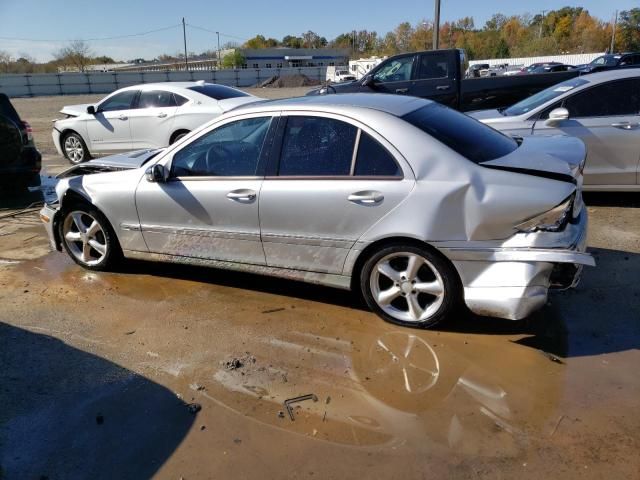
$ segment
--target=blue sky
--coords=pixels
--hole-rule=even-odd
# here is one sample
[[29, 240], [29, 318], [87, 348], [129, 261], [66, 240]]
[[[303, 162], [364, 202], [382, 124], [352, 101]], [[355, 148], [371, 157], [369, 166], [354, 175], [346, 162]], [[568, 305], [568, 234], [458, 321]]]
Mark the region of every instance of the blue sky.
[[[298, 35], [309, 29], [330, 39], [345, 31], [368, 29], [383, 34], [405, 20], [414, 24], [433, 17], [433, 1], [345, 0], [322, 0], [318, 2], [296, 2], [277, 0], [153, 0], [65, 0], [55, 2], [51, 0], [0, 0], [0, 38], [0, 49], [17, 56], [24, 52], [41, 61], [51, 60], [53, 52], [72, 39], [100, 38], [144, 32], [174, 25], [175, 28], [127, 39], [90, 41], [93, 53], [108, 55], [118, 59], [128, 59], [138, 57], [152, 58], [162, 53], [176, 53], [182, 49], [182, 29], [177, 27], [184, 15], [188, 23], [228, 35], [221, 37], [221, 41], [240, 41], [259, 33], [280, 39], [287, 34]], [[442, 0], [441, 12], [442, 20], [453, 20], [465, 16], [472, 16], [478, 28], [494, 13], [511, 14], [533, 13], [567, 6], [582, 6], [601, 19], [611, 21], [616, 9], [623, 10], [638, 7], [638, 0], [583, 0], [579, 2], [556, 0], [536, 0], [527, 3], [510, 0]], [[188, 50], [198, 52], [216, 48], [216, 35], [200, 30], [188, 29]], [[48, 40], [36, 42], [32, 39]]]

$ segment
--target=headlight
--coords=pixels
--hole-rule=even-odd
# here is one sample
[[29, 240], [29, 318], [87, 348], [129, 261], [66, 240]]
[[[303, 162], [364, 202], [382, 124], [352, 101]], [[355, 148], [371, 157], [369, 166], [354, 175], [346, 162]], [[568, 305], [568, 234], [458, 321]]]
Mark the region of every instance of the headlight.
[[522, 232], [548, 231], [555, 232], [562, 230], [568, 221], [572, 210], [572, 205], [574, 198], [573, 194], [560, 204], [548, 211], [531, 218], [524, 222], [515, 226], [516, 229]]

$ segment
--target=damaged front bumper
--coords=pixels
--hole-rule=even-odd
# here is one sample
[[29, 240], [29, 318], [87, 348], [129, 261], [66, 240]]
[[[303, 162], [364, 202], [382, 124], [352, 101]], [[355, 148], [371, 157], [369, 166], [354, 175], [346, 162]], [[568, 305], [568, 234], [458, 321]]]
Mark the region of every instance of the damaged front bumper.
[[468, 246], [440, 245], [440, 249], [453, 263], [460, 275], [464, 289], [465, 302], [470, 310], [476, 314], [518, 320], [527, 316], [544, 305], [550, 288], [569, 288], [577, 285], [584, 265], [595, 266], [595, 259], [586, 252], [587, 226], [588, 222], [586, 209], [583, 208], [577, 219], [571, 223], [561, 232], [544, 232], [524, 234], [516, 234], [513, 238], [499, 246], [484, 244]]
[[51, 247], [54, 250], [61, 251], [61, 246], [56, 236], [56, 225], [57, 220], [58, 208], [54, 205], [45, 204], [43, 208], [40, 211], [40, 218], [42, 221], [48, 236]]

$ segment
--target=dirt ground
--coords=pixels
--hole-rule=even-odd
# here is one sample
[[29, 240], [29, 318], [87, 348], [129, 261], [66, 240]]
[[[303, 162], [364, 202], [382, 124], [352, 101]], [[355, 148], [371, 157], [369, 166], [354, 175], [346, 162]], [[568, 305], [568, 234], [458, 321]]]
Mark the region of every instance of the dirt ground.
[[[505, 478], [640, 479], [640, 199], [640, 195], [586, 195], [590, 218], [589, 246], [599, 266], [587, 269], [577, 290], [553, 293], [547, 306], [526, 321], [514, 322], [463, 315], [433, 332], [396, 327], [379, 320], [347, 292], [265, 277], [200, 268], [136, 262], [115, 273], [93, 273], [81, 269], [62, 253], [50, 252], [35, 210], [26, 207], [43, 199], [40, 191], [4, 198], [0, 210], [0, 479], [203, 478], [430, 478], [497, 479]], [[48, 117], [32, 104], [46, 99], [27, 99], [15, 105], [28, 120]], [[283, 401], [308, 393], [318, 398], [292, 404], [294, 420], [290, 419]], [[50, 154], [45, 160], [46, 171], [53, 174], [64, 161]], [[42, 131], [38, 128], [35, 140], [43, 146]]]

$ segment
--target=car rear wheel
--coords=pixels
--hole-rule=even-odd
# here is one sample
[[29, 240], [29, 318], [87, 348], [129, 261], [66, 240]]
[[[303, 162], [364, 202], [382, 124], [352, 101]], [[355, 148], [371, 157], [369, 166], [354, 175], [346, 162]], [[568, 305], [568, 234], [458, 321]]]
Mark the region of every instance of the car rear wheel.
[[376, 313], [387, 321], [401, 325], [423, 328], [430, 328], [448, 317], [454, 311], [460, 297], [459, 281], [456, 272], [447, 260], [427, 249], [411, 245], [402, 245], [398, 244], [385, 247], [374, 254], [364, 264], [360, 277], [361, 290], [368, 306]]
[[84, 268], [101, 271], [111, 269], [119, 255], [119, 247], [114, 233], [105, 217], [95, 209], [89, 206], [77, 205], [64, 213], [60, 226], [60, 238], [65, 249], [71, 258]]
[[64, 155], [72, 164], [78, 164], [90, 159], [90, 155], [85, 143], [80, 135], [74, 132], [72, 132], [64, 136], [62, 143], [62, 147]]

